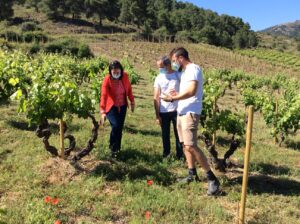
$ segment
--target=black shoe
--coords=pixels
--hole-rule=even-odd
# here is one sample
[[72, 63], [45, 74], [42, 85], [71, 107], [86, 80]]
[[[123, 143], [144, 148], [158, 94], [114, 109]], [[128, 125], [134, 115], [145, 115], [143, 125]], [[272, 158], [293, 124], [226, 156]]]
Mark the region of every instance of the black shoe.
[[176, 159], [181, 161], [185, 161], [185, 157], [183, 155], [181, 156], [176, 155]]
[[163, 154], [163, 156], [161, 157], [165, 158], [169, 158], [170, 157], [170, 153], [168, 154]]
[[193, 175], [188, 175], [187, 177], [179, 179], [178, 180], [179, 183], [186, 183], [188, 184], [192, 182], [200, 182], [200, 180], [198, 176], [199, 175], [195, 175], [191, 176]]
[[220, 181], [219, 183], [218, 179], [214, 179], [216, 180], [209, 180], [208, 182], [208, 186], [207, 195], [211, 196], [216, 195], [220, 192]]
[[113, 159], [117, 159], [118, 157], [118, 151], [116, 152], [111, 152], [111, 158]]

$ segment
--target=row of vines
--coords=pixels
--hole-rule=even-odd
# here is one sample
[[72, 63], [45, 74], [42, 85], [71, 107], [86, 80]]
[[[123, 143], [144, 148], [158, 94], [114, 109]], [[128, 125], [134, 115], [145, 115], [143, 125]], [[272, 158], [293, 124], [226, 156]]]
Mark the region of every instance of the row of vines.
[[[56, 157], [59, 154], [57, 149], [48, 142], [51, 135], [49, 120], [56, 121], [54, 120], [68, 121], [63, 123], [64, 138], [69, 140], [69, 145], [64, 151], [65, 156], [70, 156], [76, 145], [75, 137], [67, 132], [67, 123], [71, 122], [74, 116], [85, 119], [90, 119], [93, 125], [92, 134], [86, 146], [71, 157], [73, 161], [79, 160], [86, 155], [92, 150], [97, 139], [99, 125], [94, 115], [100, 99], [100, 89], [103, 78], [108, 72], [108, 61], [102, 57], [80, 60], [70, 56], [63, 56], [56, 54], [39, 54], [34, 57], [31, 57], [19, 51], [12, 52], [0, 51], [0, 100], [1, 104], [6, 104], [13, 100], [17, 100], [19, 104], [18, 112], [25, 113], [30, 125], [37, 125], [36, 135], [42, 139], [46, 150]], [[128, 59], [124, 59], [122, 62], [130, 77], [132, 83], [135, 84], [139, 81], [140, 76], [135, 71], [133, 67], [128, 61]]]
[[283, 66], [291, 68], [298, 70], [300, 69], [300, 59], [299, 55], [288, 53], [280, 52], [275, 50], [259, 49], [249, 49], [245, 50], [240, 50], [239, 53], [250, 57], [254, 57], [267, 61], [272, 64], [277, 65]]
[[[296, 80], [286, 78], [286, 76], [278, 74], [271, 78], [265, 77], [257, 77], [240, 72], [225, 70], [210, 70], [205, 73], [203, 110], [200, 121], [202, 128], [203, 138], [215, 164], [220, 170], [224, 170], [228, 166], [227, 159], [233, 154], [240, 144], [245, 132], [247, 117], [245, 117], [245, 111], [235, 112], [229, 108], [221, 109], [218, 106], [218, 101], [225, 96], [226, 91], [230, 89], [235, 88], [241, 99], [245, 108], [253, 104], [256, 111], [262, 114], [264, 120], [270, 131], [270, 135], [274, 138], [275, 143], [281, 145], [288, 135], [295, 135], [300, 128], [300, 82]], [[223, 159], [219, 159], [217, 151], [215, 150], [216, 142], [216, 132], [219, 130], [225, 131], [232, 136], [229, 149], [225, 154]]]

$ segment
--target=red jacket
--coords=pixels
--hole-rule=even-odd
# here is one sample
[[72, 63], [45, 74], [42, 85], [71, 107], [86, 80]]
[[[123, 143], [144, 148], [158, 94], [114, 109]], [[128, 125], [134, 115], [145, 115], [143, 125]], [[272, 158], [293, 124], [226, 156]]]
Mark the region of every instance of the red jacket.
[[[101, 114], [109, 112], [113, 105], [114, 105], [115, 97], [115, 93], [114, 86], [112, 83], [113, 80], [112, 79], [109, 73], [104, 79], [102, 84], [101, 95], [100, 106], [100, 110]], [[130, 81], [129, 82], [128, 74], [125, 72], [124, 72], [121, 80], [125, 89], [126, 95], [126, 102], [128, 107], [128, 103], [127, 99], [129, 98], [131, 104], [134, 104], [134, 98]]]

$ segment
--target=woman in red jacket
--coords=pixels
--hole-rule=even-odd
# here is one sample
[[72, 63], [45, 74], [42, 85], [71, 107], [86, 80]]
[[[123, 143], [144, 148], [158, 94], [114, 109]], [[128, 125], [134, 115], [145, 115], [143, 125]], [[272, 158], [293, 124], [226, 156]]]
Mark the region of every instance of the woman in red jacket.
[[134, 112], [135, 105], [134, 100], [131, 84], [129, 80], [128, 75], [123, 69], [122, 64], [118, 61], [113, 61], [109, 66], [109, 74], [104, 78], [101, 91], [100, 109], [102, 122], [108, 119], [111, 125], [112, 129], [110, 135], [110, 148], [112, 157], [115, 158], [117, 157], [117, 153], [119, 152], [121, 148], [122, 132], [126, 115], [128, 104], [128, 98], [130, 102], [131, 111]]

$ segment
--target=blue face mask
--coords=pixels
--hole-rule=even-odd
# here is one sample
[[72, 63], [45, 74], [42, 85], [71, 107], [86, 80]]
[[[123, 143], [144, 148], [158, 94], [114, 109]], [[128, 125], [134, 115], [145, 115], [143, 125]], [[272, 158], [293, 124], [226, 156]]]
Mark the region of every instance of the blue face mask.
[[181, 66], [176, 62], [173, 62], [172, 65], [172, 69], [175, 71], [179, 71]]
[[166, 68], [160, 68], [159, 70], [160, 74], [167, 74], [167, 72], [168, 72]]

